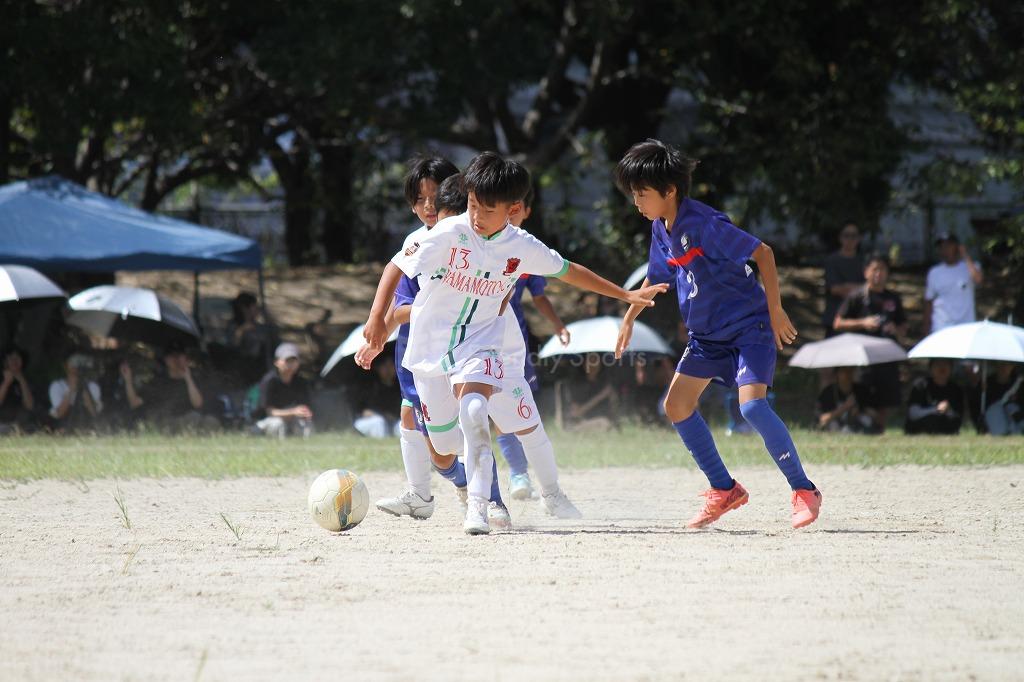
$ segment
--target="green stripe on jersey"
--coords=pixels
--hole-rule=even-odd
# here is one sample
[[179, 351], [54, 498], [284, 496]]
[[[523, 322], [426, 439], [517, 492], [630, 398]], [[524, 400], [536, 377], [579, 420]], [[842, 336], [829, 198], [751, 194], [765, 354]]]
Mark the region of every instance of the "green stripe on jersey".
[[457, 320], [453, 325], [451, 329], [449, 348], [450, 351], [456, 344], [456, 338], [458, 326], [461, 324], [471, 300], [471, 297], [466, 297], [465, 301]]
[[563, 276], [567, 273], [569, 269], [571, 264], [568, 260], [563, 258], [563, 266], [561, 270], [556, 273], [548, 275], [545, 275], [546, 277], [559, 278]]

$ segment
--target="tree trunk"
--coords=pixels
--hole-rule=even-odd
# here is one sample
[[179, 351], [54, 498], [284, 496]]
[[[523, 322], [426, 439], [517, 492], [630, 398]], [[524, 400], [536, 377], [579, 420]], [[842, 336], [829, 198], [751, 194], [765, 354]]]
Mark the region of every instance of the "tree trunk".
[[328, 263], [341, 262], [353, 262], [353, 243], [354, 221], [352, 188], [353, 180], [353, 147], [346, 145], [320, 146], [319, 153], [321, 158], [320, 183], [324, 213], [322, 242]]
[[297, 135], [293, 138], [293, 146], [287, 151], [275, 145], [270, 154], [270, 159], [278, 175], [284, 193], [285, 235], [285, 246], [289, 264], [293, 266], [306, 264], [312, 261], [312, 231], [314, 212], [315, 184], [310, 171], [310, 154], [301, 137]]
[[0, 97], [0, 185], [7, 184], [10, 176], [11, 132], [11, 120], [13, 112], [12, 98], [6, 94]]

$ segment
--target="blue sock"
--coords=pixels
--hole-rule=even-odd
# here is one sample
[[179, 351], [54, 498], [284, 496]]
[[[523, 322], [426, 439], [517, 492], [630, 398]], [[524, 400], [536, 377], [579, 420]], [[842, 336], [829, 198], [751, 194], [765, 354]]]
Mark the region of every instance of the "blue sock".
[[456, 487], [463, 488], [467, 486], [467, 482], [464, 464], [456, 458], [453, 463], [448, 469], [442, 470], [434, 464], [434, 469], [443, 477], [453, 483]]
[[529, 468], [523, 447], [519, 440], [515, 434], [502, 434], [497, 436], [497, 442], [505, 459], [510, 467], [511, 475], [525, 474]]
[[500, 493], [500, 488], [498, 478], [498, 473], [496, 465], [496, 458], [492, 458], [492, 479], [490, 501], [495, 502], [501, 506], [505, 506]]
[[689, 418], [673, 424], [687, 448], [691, 453], [698, 466], [707, 477], [711, 487], [722, 490], [729, 490], [733, 488], [734, 482], [718, 452], [708, 426], [699, 413], [695, 411]]
[[796, 449], [787, 428], [765, 399], [755, 399], [742, 404], [740, 410], [743, 416], [761, 435], [769, 453], [787, 479], [792, 489], [814, 490], [814, 486], [805, 474]]

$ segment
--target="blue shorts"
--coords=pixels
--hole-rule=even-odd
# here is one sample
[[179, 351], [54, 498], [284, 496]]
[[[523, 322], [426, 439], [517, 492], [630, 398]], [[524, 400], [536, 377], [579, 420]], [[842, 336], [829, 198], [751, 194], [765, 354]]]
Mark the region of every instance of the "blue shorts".
[[727, 387], [761, 383], [772, 386], [776, 361], [776, 348], [773, 342], [767, 342], [763, 327], [757, 327], [727, 343], [703, 341], [691, 337], [676, 369], [677, 373], [700, 378], [708, 378]]
[[524, 364], [524, 377], [532, 391], [536, 392], [540, 389], [540, 385], [534, 365], [532, 362], [529, 354], [527, 354]]
[[416, 389], [411, 371], [399, 365], [396, 370], [402, 398], [402, 406], [412, 407], [414, 412], [414, 419], [417, 429], [426, 436], [428, 435], [424, 421], [422, 417], [421, 406], [420, 400]]

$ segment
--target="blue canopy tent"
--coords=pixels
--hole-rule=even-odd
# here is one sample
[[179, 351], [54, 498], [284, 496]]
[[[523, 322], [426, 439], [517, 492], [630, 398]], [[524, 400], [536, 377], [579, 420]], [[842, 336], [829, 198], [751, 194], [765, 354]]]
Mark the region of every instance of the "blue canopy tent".
[[198, 276], [200, 272], [230, 269], [259, 270], [259, 300], [264, 301], [260, 246], [255, 241], [218, 230], [206, 228], [184, 221], [145, 212], [56, 176], [51, 176], [0, 186], [0, 263], [28, 265], [44, 272], [102, 272], [156, 270], [186, 270], [195, 273], [195, 302], [198, 303]]

